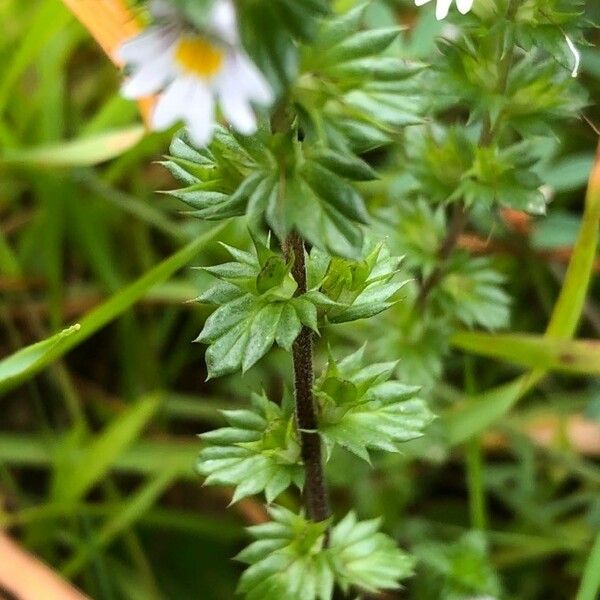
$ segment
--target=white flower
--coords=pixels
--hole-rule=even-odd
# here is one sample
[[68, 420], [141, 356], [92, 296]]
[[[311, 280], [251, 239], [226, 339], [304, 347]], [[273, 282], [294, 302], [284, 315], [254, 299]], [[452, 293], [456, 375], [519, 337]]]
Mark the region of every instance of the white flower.
[[192, 141], [202, 147], [211, 140], [215, 124], [217, 102], [224, 118], [242, 134], [252, 134], [257, 125], [252, 103], [267, 105], [274, 101], [272, 91], [262, 74], [242, 49], [239, 42], [235, 10], [231, 0], [217, 0], [208, 18], [206, 31], [201, 33], [189, 27], [171, 5], [161, 0], [153, 0], [150, 9], [157, 23], [122, 45], [118, 53], [119, 58], [131, 69], [131, 74], [122, 87], [122, 94], [128, 98], [139, 98], [153, 94], [160, 93], [151, 118], [151, 127], [162, 131], [180, 120], [186, 124]]
[[[450, 7], [452, 4], [453, 0], [436, 0], [436, 16], [438, 20], [442, 20], [448, 15]], [[455, 0], [458, 10], [463, 14], [467, 14], [473, 6], [474, 0]], [[415, 0], [416, 6], [421, 6], [431, 1], [429, 0]]]

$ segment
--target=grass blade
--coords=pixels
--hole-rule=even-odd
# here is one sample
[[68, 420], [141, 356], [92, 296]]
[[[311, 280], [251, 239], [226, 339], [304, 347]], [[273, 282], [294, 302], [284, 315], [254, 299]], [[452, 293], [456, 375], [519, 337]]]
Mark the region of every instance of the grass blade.
[[559, 371], [576, 374], [600, 374], [600, 342], [593, 340], [579, 340], [573, 341], [556, 339], [540, 336], [516, 334], [494, 334], [464, 331], [453, 335], [452, 344], [460, 349], [483, 356], [496, 358], [525, 367]]
[[34, 374], [47, 365], [47, 357], [51, 355], [58, 355], [62, 354], [62, 350], [67, 346], [67, 340], [80, 330], [80, 325], [74, 325], [51, 337], [22, 349], [0, 361], [0, 393], [11, 389], [22, 381], [28, 379], [30, 374]]
[[10, 61], [4, 65], [0, 73], [0, 114], [3, 114], [16, 82], [30, 64], [34, 62], [41, 51], [45, 46], [70, 20], [70, 16], [63, 6], [54, 0], [48, 0], [42, 4], [28, 24], [27, 33], [22, 39], [19, 46], [13, 54]]
[[84, 568], [88, 560], [92, 557], [94, 552], [107, 546], [119, 535], [141, 518], [155, 503], [160, 496], [171, 484], [177, 476], [178, 470], [175, 466], [159, 474], [143, 486], [131, 499], [124, 503], [120, 510], [115, 512], [113, 517], [103, 525], [92, 545], [83, 547], [65, 566], [62, 571], [64, 576], [71, 578]]
[[593, 600], [597, 599], [600, 592], [600, 533], [596, 537], [594, 545], [588, 559], [576, 600]]
[[58, 501], [72, 503], [84, 497], [87, 492], [105, 476], [116, 459], [137, 439], [144, 428], [160, 406], [160, 396], [155, 395], [141, 400], [116, 417], [113, 421], [102, 433], [97, 436], [81, 451], [77, 452], [75, 461], [64, 463], [65, 468], [55, 471], [56, 476], [53, 484], [53, 496]]
[[0, 361], [0, 394], [5, 393], [32, 377], [41, 370], [92, 335], [127, 310], [148, 292], [151, 288], [167, 279], [187, 263], [224, 228], [225, 224], [220, 224], [187, 245], [171, 256], [164, 260], [137, 280], [113, 296], [103, 304], [86, 315], [79, 324], [60, 334], [61, 338], [53, 337], [23, 349]]
[[141, 140], [145, 133], [145, 129], [141, 124], [69, 141], [61, 141], [57, 143], [37, 147], [12, 149], [6, 150], [0, 158], [0, 164], [10, 165], [59, 168], [57, 167], [90, 166], [98, 164], [117, 157], [133, 147]]

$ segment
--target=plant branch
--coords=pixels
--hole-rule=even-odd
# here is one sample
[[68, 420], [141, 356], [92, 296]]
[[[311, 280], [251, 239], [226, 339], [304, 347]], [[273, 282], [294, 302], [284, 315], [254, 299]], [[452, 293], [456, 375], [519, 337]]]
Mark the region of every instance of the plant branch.
[[[437, 256], [440, 261], [431, 273], [422, 283], [416, 305], [422, 309], [425, 305], [428, 297], [432, 289], [441, 282], [445, 275], [447, 261], [458, 243], [460, 237], [468, 221], [468, 209], [462, 200], [454, 204], [454, 209], [447, 233], [439, 248]], [[496, 91], [500, 94], [505, 92], [508, 83], [508, 79], [514, 58], [514, 51], [510, 50], [503, 54], [502, 46], [499, 50], [499, 57]], [[498, 134], [498, 121], [492, 123], [491, 115], [487, 113], [483, 118], [479, 140], [479, 147], [489, 146]], [[507, 19], [512, 20], [518, 10], [519, 0], [511, 0], [507, 12]]]
[[[295, 387], [296, 419], [300, 435], [301, 450], [305, 471], [304, 500], [308, 516], [315, 521], [325, 521], [330, 515], [328, 496], [324, 473], [321, 442], [317, 429], [317, 417], [313, 394], [314, 371], [313, 366], [312, 331], [304, 325], [293, 345], [293, 356]], [[298, 234], [292, 233], [285, 242], [284, 250], [287, 257], [294, 256], [292, 273], [298, 285], [297, 294], [305, 293], [307, 288], [304, 242]]]
[[443, 278], [445, 274], [446, 261], [450, 256], [455, 248], [464, 229], [468, 220], [468, 210], [462, 201], [455, 202], [452, 216], [447, 233], [438, 250], [437, 257], [439, 260], [438, 264], [427, 278], [423, 281], [417, 301], [417, 306], [424, 307], [428, 296], [431, 291]]

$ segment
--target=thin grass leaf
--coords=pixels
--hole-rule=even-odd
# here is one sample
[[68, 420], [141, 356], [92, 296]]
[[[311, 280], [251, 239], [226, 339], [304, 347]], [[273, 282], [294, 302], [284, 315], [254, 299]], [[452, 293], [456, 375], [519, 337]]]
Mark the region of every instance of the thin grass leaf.
[[135, 125], [124, 128], [72, 140], [30, 148], [23, 148], [6, 150], [0, 157], [0, 164], [9, 165], [60, 168], [58, 167], [92, 166], [109, 160], [119, 156], [133, 147], [142, 139], [145, 133], [144, 127], [140, 125]]
[[222, 231], [225, 225], [218, 225], [163, 261], [97, 308], [88, 313], [75, 328], [71, 328], [68, 335], [59, 340], [54, 337], [24, 349], [0, 361], [0, 396], [32, 377], [41, 370], [92, 335], [127, 310], [148, 292], [155, 285], [164, 281], [186, 264], [209, 242]]
[[600, 342], [593, 340], [552, 340], [542, 336], [519, 334], [493, 334], [478, 332], [461, 331], [453, 336], [452, 343], [457, 348], [483, 356], [501, 359], [523, 367], [538, 368], [551, 371], [555, 370], [568, 373], [589, 375], [600, 374]]
[[107, 546], [145, 514], [154, 505], [165, 490], [170, 486], [177, 476], [178, 470], [177, 466], [173, 466], [158, 475], [148, 482], [128, 501], [124, 503], [120, 510], [113, 512], [113, 516], [105, 523], [98, 533], [92, 545], [82, 547], [67, 563], [62, 569], [63, 575], [70, 578], [74, 577], [85, 567], [89, 560], [93, 558], [94, 552]]
[[581, 582], [581, 584], [577, 595], [576, 600], [593, 600], [597, 598], [600, 593], [600, 533], [596, 537], [594, 545], [590, 553]]
[[75, 462], [69, 462], [61, 471], [60, 466], [55, 473], [56, 478], [53, 484], [53, 496], [64, 502], [73, 502], [83, 498], [91, 488], [104, 478], [118, 456], [134, 441], [138, 438], [149, 421], [157, 411], [161, 403], [161, 396], [150, 396], [140, 401], [119, 416], [100, 434], [91, 441], [88, 446], [77, 452]]

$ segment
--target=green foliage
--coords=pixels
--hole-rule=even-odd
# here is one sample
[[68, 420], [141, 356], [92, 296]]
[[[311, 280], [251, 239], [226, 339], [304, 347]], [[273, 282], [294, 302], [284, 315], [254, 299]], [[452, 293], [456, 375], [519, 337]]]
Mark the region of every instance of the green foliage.
[[325, 21], [312, 44], [303, 48], [300, 77], [292, 92], [301, 128], [307, 140], [349, 153], [370, 150], [393, 141], [404, 127], [421, 121], [418, 84], [413, 76], [421, 71], [422, 65], [409, 63], [386, 51], [398, 37], [401, 28], [362, 29], [366, 4], [359, 4], [356, 8]]
[[245, 46], [262, 71], [278, 93], [282, 93], [297, 75], [299, 58], [298, 41], [307, 42], [313, 38], [319, 26], [320, 18], [329, 13], [329, 0], [255, 0], [251, 2], [239, 1], [241, 32]]
[[482, 206], [492, 206], [496, 203], [500, 205], [535, 214], [544, 214], [546, 209], [546, 200], [540, 189], [542, 182], [532, 168], [536, 160], [531, 154], [527, 143], [520, 143], [500, 149], [496, 147], [479, 147], [475, 150], [475, 154], [472, 166], [464, 175], [458, 188], [455, 193], [457, 197], [463, 197], [466, 203], [470, 205], [480, 202]]
[[236, 261], [202, 269], [219, 280], [196, 300], [218, 306], [206, 321], [196, 341], [210, 344], [205, 355], [209, 378], [221, 376], [241, 368], [244, 373], [264, 356], [274, 343], [289, 351], [303, 324], [317, 332], [317, 307], [315, 301], [320, 301], [320, 295], [295, 295], [297, 285], [290, 272], [291, 264], [286, 262], [282, 256], [272, 251], [259, 241], [255, 239], [255, 254], [224, 246]]
[[368, 318], [385, 310], [394, 304], [392, 297], [405, 283], [394, 280], [399, 259], [391, 257], [380, 243], [361, 261], [333, 258], [315, 249], [308, 258], [308, 273], [309, 289], [305, 294], [296, 295], [297, 285], [291, 274], [291, 263], [255, 238], [255, 253], [249, 253], [224, 245], [235, 261], [201, 269], [220, 280], [198, 297], [196, 301], [212, 304], [218, 307], [207, 320], [196, 341], [209, 344], [206, 355], [209, 378], [217, 377], [241, 368], [244, 373], [264, 356], [275, 342], [289, 352], [303, 325], [318, 333], [319, 320], [336, 323]]
[[0, 361], [0, 394], [8, 391], [20, 383], [30, 378], [74, 347], [80, 344], [99, 330], [120, 316], [153, 287], [167, 279], [195, 255], [209, 241], [221, 231], [220, 226], [199, 237], [148, 271], [140, 278], [113, 295], [103, 304], [88, 313], [80, 323], [37, 343], [22, 349]]
[[401, 580], [411, 575], [413, 571], [414, 559], [399, 549], [393, 539], [378, 531], [381, 525], [381, 520], [358, 521], [354, 513], [350, 512], [345, 518], [332, 528], [330, 548], [337, 582], [346, 593], [354, 587], [370, 592], [397, 588]]
[[513, 19], [506, 25], [515, 42], [527, 52], [535, 48], [542, 49], [555, 59], [557, 63], [567, 70], [571, 70], [573, 58], [568, 48], [564, 42], [564, 34], [569, 35], [573, 42], [579, 46], [587, 45], [582, 31], [587, 25], [584, 13], [584, 0], [529, 0], [519, 3]]
[[265, 222], [282, 242], [295, 228], [313, 245], [342, 255], [353, 256], [360, 252], [363, 237], [359, 224], [368, 220], [363, 200], [347, 179], [359, 180], [374, 178], [374, 172], [360, 159], [348, 153], [306, 146], [289, 135], [271, 135], [265, 128], [251, 140], [219, 128], [209, 149], [196, 150], [191, 147], [182, 133], [171, 144], [171, 158], [164, 164], [188, 187], [168, 193], [186, 202], [193, 210], [191, 214], [202, 219], [215, 220], [246, 214], [252, 223], [261, 224]]
[[505, 279], [498, 271], [492, 268], [491, 261], [486, 257], [470, 258], [467, 253], [458, 253], [448, 261], [446, 274], [443, 280], [432, 294], [432, 310], [436, 311], [441, 315], [451, 314], [456, 320], [470, 327], [477, 325], [493, 330], [507, 326], [509, 319], [510, 296], [502, 289]]
[[[518, 8], [515, 19], [499, 18], [491, 3], [482, 3], [481, 12], [491, 11], [488, 22], [471, 19], [470, 36], [461, 36], [455, 41], [445, 41], [442, 46], [445, 57], [431, 83], [445, 90], [439, 107], [455, 104], [467, 105], [472, 112], [470, 118], [480, 120], [489, 115], [492, 127], [509, 128], [526, 135], [551, 133], [556, 119], [571, 119], [586, 103], [584, 92], [571, 76], [574, 59], [565, 41], [566, 24], [578, 20], [577, 13], [568, 15], [550, 9], [545, 1], [513, 2]], [[578, 33], [575, 42], [581, 45], [580, 30], [575, 24]], [[507, 11], [500, 7], [500, 13]]]
[[416, 190], [434, 202], [442, 202], [462, 200], [470, 206], [478, 205], [483, 208], [492, 208], [498, 205], [526, 211], [535, 214], [544, 214], [547, 201], [539, 189], [542, 183], [534, 168], [538, 160], [530, 143], [519, 143], [504, 147], [493, 145], [481, 146], [477, 141], [473, 131], [452, 127], [446, 129], [438, 127], [412, 133], [409, 156], [414, 168], [411, 174], [417, 181]]
[[[2, 340], [0, 442], [0, 522], [17, 540], [95, 598], [232, 598], [239, 569], [228, 560], [240, 545], [239, 519], [258, 517], [260, 498], [247, 498], [235, 514], [214, 515], [220, 496], [200, 489], [192, 465], [199, 449], [190, 433], [222, 427], [204, 436], [199, 468], [210, 483], [236, 487], [235, 500], [257, 494], [297, 507], [304, 475], [297, 427], [289, 396], [280, 405], [248, 391], [263, 386], [274, 400], [289, 383], [290, 366], [283, 352], [270, 352], [244, 376], [202, 382], [198, 376], [202, 349], [188, 344], [213, 309], [228, 305], [232, 320], [240, 297], [251, 299], [240, 315], [250, 331], [239, 335], [250, 363], [275, 343], [288, 350], [303, 324], [320, 331], [335, 355], [369, 343], [356, 369], [332, 362], [315, 385], [321, 439], [372, 459], [374, 468], [337, 447], [327, 457], [333, 510], [354, 508], [345, 519], [318, 524], [278, 508], [251, 547], [242, 595], [261, 598], [365, 596], [399, 585], [413, 561], [372, 523], [353, 516], [384, 514], [386, 524], [420, 560], [402, 595], [412, 599], [495, 597], [595, 597], [598, 587], [598, 469], [573, 432], [595, 430], [598, 361], [595, 295], [586, 296], [598, 249], [599, 194], [592, 186], [583, 215], [579, 209], [596, 148], [588, 122], [596, 122], [600, 61], [588, 44], [599, 37], [586, 23], [600, 18], [600, 6], [575, 0], [476, 0], [469, 16], [452, 9], [450, 29], [433, 21], [432, 4], [418, 9], [411, 0], [374, 0], [355, 9], [354, 0], [235, 0], [245, 47], [275, 88], [278, 100], [257, 134], [247, 138], [220, 128], [209, 149], [195, 149], [178, 135], [166, 163], [185, 188], [156, 198], [152, 190], [174, 188], [168, 172], [148, 165], [163, 153], [170, 133], [145, 135], [134, 105], [118, 98], [119, 73], [58, 0], [0, 1], [0, 22], [6, 25], [0, 45], [0, 162], [2, 166], [0, 273]], [[300, 298], [290, 273], [291, 259], [261, 244], [246, 254], [247, 228], [283, 240], [294, 230], [307, 241], [308, 291]], [[192, 27], [204, 28], [211, 0], [166, 0], [180, 8]], [[208, 241], [218, 234], [228, 246], [234, 262], [197, 272], [185, 264], [214, 265], [218, 254]], [[461, 206], [466, 206], [466, 231], [457, 250], [445, 245]], [[537, 214], [521, 230], [506, 224], [504, 206]], [[539, 422], [558, 424], [544, 446], [528, 438]], [[186, 303], [212, 271], [216, 280], [199, 307]], [[478, 504], [489, 529], [476, 534], [467, 508]], [[570, 77], [574, 62], [565, 33], [583, 54], [579, 81]], [[419, 426], [432, 416], [423, 404], [415, 426], [413, 410], [421, 395], [439, 418], [426, 430]], [[503, 453], [487, 452], [491, 431], [502, 431]], [[501, 334], [462, 330], [506, 327], [509, 304], [515, 329]], [[493, 257], [473, 259], [465, 248], [473, 242]], [[315, 364], [322, 364], [325, 344], [314, 334]], [[507, 372], [516, 368], [534, 370], [506, 384]], [[225, 228], [201, 221], [236, 219]], [[192, 212], [180, 215], [179, 196]], [[573, 255], [565, 275], [561, 262]]]
[[399, 202], [393, 207], [387, 208], [378, 215], [377, 225], [387, 237], [387, 242], [397, 254], [403, 256], [402, 266], [406, 269], [412, 270], [419, 270], [426, 274], [431, 273], [437, 263], [437, 254], [444, 237], [446, 229], [446, 218], [443, 207], [437, 206], [433, 207], [416, 192], [415, 201]]
[[331, 529], [330, 543], [325, 546], [325, 533], [329, 522], [314, 523], [282, 507], [271, 507], [269, 511], [274, 521], [248, 529], [256, 540], [238, 555], [238, 559], [250, 565], [241, 578], [238, 591], [244, 593], [249, 600], [257, 599], [274, 600], [285, 598], [292, 600], [331, 600], [335, 582], [346, 592], [353, 587], [370, 592], [382, 589], [392, 589], [397, 587], [400, 581], [412, 573], [413, 560], [397, 548], [393, 540], [378, 531], [380, 524], [379, 519], [359, 522], [352, 512]]
[[334, 303], [325, 311], [329, 323], [342, 323], [372, 317], [386, 310], [395, 304], [394, 298], [398, 292], [407, 282], [396, 277], [401, 259], [391, 255], [385, 244], [381, 243], [369, 249], [370, 244], [365, 245], [364, 260], [352, 260], [334, 257], [330, 259], [318, 250], [311, 251], [308, 269], [308, 279], [316, 286], [320, 276], [323, 275], [323, 280], [319, 283], [321, 292]]
[[222, 411], [229, 426], [203, 434], [202, 439], [207, 445], [200, 454], [198, 465], [199, 472], [207, 477], [204, 483], [236, 486], [233, 502], [247, 496], [264, 492], [269, 504], [293, 483], [302, 488], [304, 476], [300, 456], [300, 448], [294, 421], [293, 402], [287, 395], [281, 407], [270, 401], [263, 395], [253, 394], [251, 400], [252, 410], [244, 409]]
[[[194, 216], [205, 219], [221, 219], [246, 214], [252, 223], [267, 225], [283, 241], [294, 228], [312, 245], [337, 255], [357, 257], [363, 244], [362, 224], [369, 222], [363, 199], [350, 182], [374, 179], [376, 172], [355, 153], [393, 141], [404, 126], [418, 122], [416, 111], [419, 105], [411, 78], [420, 68], [408, 65], [397, 57], [380, 55], [397, 37], [399, 30], [394, 28], [371, 31], [360, 31], [364, 10], [363, 6], [335, 18], [323, 20], [313, 44], [302, 46], [302, 67], [297, 82], [289, 89], [290, 107], [277, 108], [271, 120], [272, 135], [265, 124], [259, 134], [250, 139], [219, 128], [210, 148], [195, 151], [181, 134], [172, 142], [170, 159], [164, 164], [188, 187], [170, 193], [190, 205]], [[270, 69], [279, 73], [280, 85], [294, 70], [296, 45], [289, 42], [271, 40], [278, 48], [265, 55], [286, 63]], [[259, 2], [241, 12], [260, 11], [261, 28], [284, 6], [288, 9], [291, 2], [282, 0], [268, 8]], [[296, 3], [295, 11], [304, 12], [306, 24], [311, 23], [307, 4], [318, 12], [325, 7], [312, 0], [305, 3]], [[283, 29], [274, 27], [272, 31], [281, 33]], [[301, 39], [311, 38], [308, 31]]]
[[398, 304], [387, 312], [382, 319], [374, 322], [369, 332], [375, 355], [380, 360], [393, 355], [400, 357], [396, 370], [398, 377], [407, 384], [429, 388], [439, 381], [443, 374], [445, 360], [449, 354], [450, 344], [449, 340], [454, 329], [453, 323], [449, 323], [448, 315], [438, 315], [429, 310], [419, 315], [415, 314], [412, 302], [408, 301]]
[[490, 564], [485, 537], [480, 533], [475, 531], [466, 534], [456, 542], [450, 544], [432, 543], [425, 543], [416, 547], [415, 551], [427, 572], [428, 585], [429, 591], [426, 598], [438, 598], [442, 600], [462, 600], [473, 597], [483, 597], [496, 598], [500, 597], [500, 586], [498, 578]]
[[175, 136], [171, 142], [169, 159], [164, 163], [174, 176], [185, 184], [185, 188], [168, 192], [188, 205], [192, 210], [192, 215], [207, 220], [218, 220], [243, 214], [248, 210], [250, 218], [257, 218], [255, 211], [260, 209], [271, 193], [276, 179], [270, 171], [276, 166], [276, 161], [265, 145], [255, 140], [250, 147], [242, 145], [243, 139], [224, 128], [218, 127], [210, 148], [195, 149], [188, 140], [184, 130]]
[[[498, 268], [498, 262], [486, 257], [471, 257], [467, 251], [455, 251], [445, 262], [443, 275], [430, 292], [427, 304], [420, 311], [413, 308], [420, 291], [418, 283], [407, 284], [404, 301], [390, 310], [382, 321], [373, 323], [370, 335], [376, 341], [377, 357], [401, 356], [397, 371], [402, 380], [414, 384], [429, 386], [441, 376], [444, 357], [449, 353], [449, 341], [453, 332], [462, 325], [470, 327], [480, 326], [494, 330], [507, 327], [510, 318], [511, 298], [505, 289], [505, 277]], [[427, 280], [439, 264], [438, 251], [443, 242], [447, 226], [447, 219], [442, 206], [424, 200], [421, 195], [425, 189], [440, 189], [440, 202], [444, 188], [440, 179], [433, 177], [434, 170], [425, 169], [422, 164], [418, 174], [424, 178], [417, 184], [413, 179], [408, 185], [411, 200], [400, 201], [393, 207], [388, 207], [378, 215], [377, 227], [387, 238], [387, 242], [394, 253], [404, 255], [400, 278], [411, 277], [417, 282]], [[452, 161], [448, 160], [448, 172], [452, 171]], [[431, 152], [435, 154], [435, 145], [430, 145]], [[440, 169], [440, 177], [445, 173]], [[439, 151], [444, 152], [445, 145]]]
[[57, 460], [58, 468], [55, 473], [55, 477], [52, 483], [52, 494], [57, 501], [71, 503], [79, 500], [104, 477], [110, 464], [138, 437], [140, 433], [157, 411], [160, 405], [160, 397], [155, 396], [144, 399], [130, 408], [116, 419], [100, 434], [85, 445], [81, 443], [77, 434], [63, 446], [62, 451]]
[[417, 397], [418, 387], [405, 385], [391, 378], [397, 362], [365, 364], [365, 345], [360, 350], [340, 361], [331, 358], [327, 368], [316, 383], [315, 392], [319, 408], [319, 430], [329, 454], [337, 443], [363, 459], [369, 460], [369, 449], [398, 452], [402, 443], [422, 436], [424, 430], [434, 417], [423, 400]]

